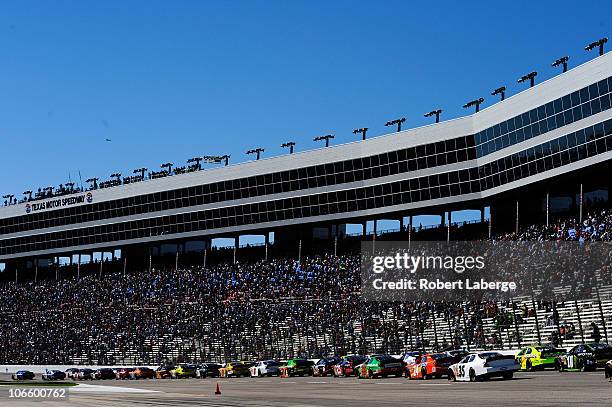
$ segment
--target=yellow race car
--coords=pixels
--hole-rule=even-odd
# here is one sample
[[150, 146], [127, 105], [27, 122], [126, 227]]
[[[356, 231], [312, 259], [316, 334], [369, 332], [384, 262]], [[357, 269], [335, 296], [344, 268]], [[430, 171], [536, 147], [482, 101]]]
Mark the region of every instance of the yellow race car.
[[193, 378], [197, 377], [197, 370], [196, 365], [192, 364], [180, 364], [170, 371], [171, 377], [174, 378]]
[[560, 349], [543, 346], [529, 346], [524, 348], [516, 355], [515, 359], [523, 371], [542, 370], [546, 368], [554, 368], [557, 360], [559, 356], [564, 355], [566, 351], [564, 349]]

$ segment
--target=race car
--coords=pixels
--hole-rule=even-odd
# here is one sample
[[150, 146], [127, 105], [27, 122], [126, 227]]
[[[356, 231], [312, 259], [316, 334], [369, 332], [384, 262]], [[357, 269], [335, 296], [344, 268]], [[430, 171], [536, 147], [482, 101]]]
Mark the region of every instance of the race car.
[[313, 376], [326, 376], [334, 373], [334, 366], [342, 361], [341, 357], [335, 356], [331, 356], [333, 357], [322, 358], [312, 367], [313, 371]]
[[516, 361], [520, 364], [522, 370], [529, 371], [538, 370], [542, 370], [546, 368], [555, 368], [558, 357], [565, 354], [566, 350], [543, 346], [529, 346], [522, 349], [515, 357]]
[[306, 359], [299, 359], [295, 358], [293, 359], [289, 359], [286, 364], [279, 368], [280, 372], [280, 377], [307, 376], [312, 376], [312, 368], [315, 363]]
[[94, 370], [89, 368], [81, 368], [83, 369], [79, 369], [77, 375], [76, 373], [76, 377], [73, 377], [73, 379], [78, 380], [94, 380]]
[[558, 356], [556, 366], [557, 370], [562, 371], [578, 371], [595, 370], [599, 367], [605, 367], [607, 362], [612, 358], [612, 347], [605, 343], [591, 343], [587, 344], [580, 344], [573, 347], [566, 354]]
[[171, 378], [172, 376], [171, 371], [175, 369], [175, 365], [163, 365], [158, 367], [155, 371], [155, 377], [158, 379]]
[[423, 379], [423, 380], [435, 377], [439, 378], [448, 374], [449, 366], [454, 363], [452, 357], [445, 353], [434, 353], [430, 354], [426, 354], [415, 358], [414, 362], [406, 364], [406, 374], [409, 379]]
[[155, 371], [147, 367], [136, 367], [130, 374], [132, 379], [150, 379], [155, 378]]
[[66, 377], [71, 379], [76, 380], [79, 370], [78, 368], [69, 368], [65, 370]]
[[378, 355], [376, 356], [371, 356], [368, 361], [361, 365], [358, 374], [358, 378], [367, 378], [386, 377], [390, 375], [394, 375], [397, 377], [403, 377], [405, 366], [402, 360], [393, 357], [389, 355]]
[[243, 362], [239, 361], [233, 361], [226, 363], [223, 367], [219, 369], [220, 377], [245, 377], [250, 376], [249, 365]]
[[201, 378], [214, 377], [219, 377], [219, 369], [223, 366], [220, 364], [211, 362], [208, 362], [197, 365], [196, 368], [197, 377]]
[[405, 364], [414, 363], [416, 358], [422, 355], [424, 353], [420, 351], [408, 351], [410, 352], [406, 352], [403, 354], [401, 359], [403, 360]]
[[116, 379], [120, 380], [131, 379], [132, 377], [132, 372], [135, 368], [121, 368], [116, 371]]
[[59, 380], [64, 380], [66, 377], [66, 373], [63, 372], [59, 370], [53, 370], [45, 369], [45, 371], [42, 375], [42, 380], [48, 381]]
[[12, 379], [15, 380], [31, 380], [35, 378], [35, 374], [33, 372], [25, 370], [19, 370], [12, 374]]
[[351, 355], [343, 358], [343, 360], [339, 363], [334, 366], [334, 376], [338, 377], [357, 376], [358, 372], [355, 368], [356, 366], [360, 365], [366, 361], [366, 356], [360, 355]]
[[116, 373], [110, 368], [98, 368], [94, 373], [94, 378], [100, 380], [115, 379], [116, 377]]
[[174, 368], [174, 369], [170, 370], [171, 378], [178, 378], [176, 379], [185, 378], [197, 378], [197, 370], [196, 365], [192, 364], [180, 364]]
[[494, 377], [501, 377], [504, 379], [511, 379], [514, 373], [520, 369], [520, 366], [513, 356], [509, 355], [503, 355], [497, 352], [482, 352], [467, 355], [459, 362], [450, 366], [448, 372], [448, 379], [454, 381], [469, 381], [473, 382], [478, 380], [487, 379]]
[[280, 362], [273, 360], [266, 360], [257, 362], [249, 368], [251, 376], [252, 377], [274, 376], [278, 376], [280, 373], [279, 366], [280, 368]]

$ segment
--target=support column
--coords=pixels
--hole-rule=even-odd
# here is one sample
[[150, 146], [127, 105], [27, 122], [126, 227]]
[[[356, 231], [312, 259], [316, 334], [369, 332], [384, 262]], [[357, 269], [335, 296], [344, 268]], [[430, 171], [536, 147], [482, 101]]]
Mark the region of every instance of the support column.
[[77, 271], [77, 280], [81, 279], [80, 278], [80, 273], [81, 259], [81, 255], [79, 252], [78, 256]]
[[153, 272], [152, 271], [152, 251], [150, 247], [149, 248], [149, 273]]
[[519, 232], [519, 202], [517, 199], [516, 204], [516, 216], [515, 229], [515, 233], [518, 234]]
[[493, 211], [493, 207], [494, 206], [490, 205], [490, 212], [488, 226], [488, 235], [489, 241], [492, 237], [492, 227]]
[[362, 240], [366, 240], [367, 236], [367, 221], [363, 221], [365, 222], [362, 222], [363, 232], [362, 236]]
[[453, 213], [449, 210], [447, 213], [448, 218], [447, 227], [447, 242], [451, 241], [450, 240], [450, 232], [452, 217], [451, 213]]
[[302, 242], [301, 238], [299, 241], [298, 248], [298, 262], [301, 262], [302, 243]]
[[442, 212], [440, 215], [441, 221], [440, 219], [440, 224], [442, 227], [445, 226], [445, 214], [446, 216], [445, 212]]
[[99, 276], [100, 280], [102, 278], [103, 268], [103, 256], [104, 258], [103, 254], [105, 253], [101, 252], [100, 265]]
[[405, 227], [404, 222], [404, 218], [403, 216], [398, 219], [399, 221], [399, 226], [400, 232], [404, 232]]
[[265, 238], [265, 259], [267, 262], [268, 258], [268, 254], [269, 240], [269, 232], [266, 232], [264, 236]]
[[480, 222], [483, 223], [484, 223], [485, 219], [485, 207], [484, 207], [480, 209]]
[[124, 277], [126, 275], [127, 261], [127, 257], [124, 256], [123, 259], [124, 260], [123, 263], [123, 273]]
[[35, 277], [34, 281], [36, 285], [37, 282], [38, 270], [38, 259], [35, 259]]
[[175, 259], [175, 271], [178, 271], [178, 267], [179, 255], [178, 245], [177, 244], [177, 249]]
[[580, 223], [582, 223], [583, 217], [583, 185], [584, 184], [580, 183], [579, 198], [579, 219]]
[[206, 244], [203, 252], [203, 265], [204, 269], [206, 267], [207, 257], [207, 247]]
[[239, 245], [239, 236], [236, 236], [234, 239], [234, 244], [233, 259], [233, 263], [236, 264], [237, 258], [237, 252]]
[[15, 268], [15, 282], [17, 285], [18, 281], [18, 268]]
[[546, 197], [546, 204], [545, 202], [546, 208], [545, 206], [546, 214], [546, 226], [549, 227], [549, 213], [550, 203], [549, 198], [549, 193], [547, 190]]
[[412, 231], [413, 227], [413, 217], [411, 214], [409, 217], [408, 234], [408, 239], [409, 247], [410, 249]]

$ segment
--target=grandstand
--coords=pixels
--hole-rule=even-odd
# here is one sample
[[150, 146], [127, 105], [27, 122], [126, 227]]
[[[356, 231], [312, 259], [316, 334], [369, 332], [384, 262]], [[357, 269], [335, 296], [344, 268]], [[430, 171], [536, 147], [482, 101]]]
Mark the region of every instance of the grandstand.
[[[92, 184], [89, 190], [67, 190], [11, 201], [0, 209], [0, 263], [4, 265], [0, 290], [0, 364], [147, 364], [186, 361], [275, 358], [380, 352], [398, 354], [410, 349], [485, 348], [515, 349], [524, 344], [543, 343], [567, 346], [598, 337], [607, 341], [612, 310], [612, 280], [607, 269], [601, 270], [599, 290], [588, 300], [549, 302], [520, 298], [508, 303], [477, 302], [451, 303], [436, 301], [415, 303], [365, 302], [360, 298], [359, 257], [355, 254], [361, 240], [464, 240], [477, 239], [611, 241], [612, 219], [608, 198], [612, 149], [612, 54], [606, 54], [467, 117], [338, 146], [207, 170], [194, 167], [122, 180]], [[245, 234], [264, 234], [265, 245], [228, 251], [211, 249], [212, 238], [229, 237], [236, 239]], [[453, 212], [466, 209], [481, 210], [481, 221], [466, 224], [453, 222]], [[431, 229], [415, 227], [412, 218], [424, 214], [441, 215], [441, 226]], [[376, 221], [383, 219], [398, 220], [399, 229], [384, 234], [377, 229]], [[364, 224], [363, 236], [346, 236], [346, 224]], [[374, 233], [366, 235], [365, 222], [374, 221]]]

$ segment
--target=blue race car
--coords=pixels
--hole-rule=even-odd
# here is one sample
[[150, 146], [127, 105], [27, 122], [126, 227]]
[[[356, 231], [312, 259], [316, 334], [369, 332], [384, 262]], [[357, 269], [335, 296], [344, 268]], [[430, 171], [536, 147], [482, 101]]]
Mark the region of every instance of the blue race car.
[[31, 380], [35, 378], [35, 374], [33, 372], [25, 370], [20, 370], [13, 374], [11, 379], [16, 380]]

